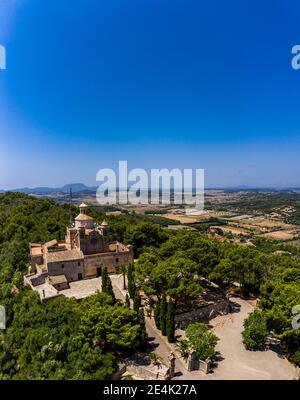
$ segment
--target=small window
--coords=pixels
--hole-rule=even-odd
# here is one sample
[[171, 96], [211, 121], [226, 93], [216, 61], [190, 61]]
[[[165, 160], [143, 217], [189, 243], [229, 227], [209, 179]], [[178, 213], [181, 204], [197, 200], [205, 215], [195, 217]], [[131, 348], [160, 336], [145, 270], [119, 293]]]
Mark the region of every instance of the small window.
[[116, 258], [116, 262], [120, 261], [118, 260], [120, 259]]
[[62, 270], [64, 268], [64, 264], [62, 264], [61, 266]]
[[80, 264], [82, 263], [78, 262], [78, 266], [82, 265]]

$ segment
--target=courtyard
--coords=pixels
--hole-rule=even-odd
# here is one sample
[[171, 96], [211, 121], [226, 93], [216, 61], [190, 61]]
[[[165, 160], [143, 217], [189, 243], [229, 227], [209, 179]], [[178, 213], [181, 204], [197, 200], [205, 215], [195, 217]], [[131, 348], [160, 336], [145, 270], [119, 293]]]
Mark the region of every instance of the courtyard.
[[96, 292], [101, 290], [101, 280], [100, 276], [95, 278], [81, 280], [69, 283], [70, 288], [60, 291], [60, 293], [69, 298], [73, 297], [77, 299], [81, 299], [91, 295], [95, 294]]
[[254, 311], [254, 307], [251, 303], [240, 298], [232, 298], [230, 299], [236, 306], [236, 311], [232, 313], [222, 316], [218, 316], [210, 321], [211, 326], [213, 331], [220, 339], [216, 347], [218, 361], [216, 367], [211, 374], [203, 376], [203, 379], [258, 380], [287, 380], [294, 379], [297, 373], [296, 369], [282, 354], [278, 348], [271, 349], [263, 351], [250, 351], [246, 350], [242, 342], [242, 338], [241, 333], [243, 329], [243, 322], [250, 312]]

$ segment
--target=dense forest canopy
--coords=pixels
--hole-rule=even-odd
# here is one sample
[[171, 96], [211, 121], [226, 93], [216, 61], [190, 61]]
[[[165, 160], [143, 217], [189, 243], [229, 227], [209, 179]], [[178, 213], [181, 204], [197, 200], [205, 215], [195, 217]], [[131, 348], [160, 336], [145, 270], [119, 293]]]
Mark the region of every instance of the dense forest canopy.
[[[61, 241], [65, 236], [66, 226], [70, 221], [70, 210], [68, 205], [59, 205], [50, 199], [39, 199], [19, 193], [0, 194], [0, 304], [5, 306], [7, 317], [7, 330], [0, 334], [0, 378], [5, 379], [108, 379], [117, 370], [117, 360], [145, 346], [145, 338], [139, 315], [124, 304], [114, 303], [112, 298], [104, 293], [99, 293], [79, 302], [63, 297], [53, 299], [45, 304], [41, 304], [38, 294], [23, 286], [23, 275], [27, 272], [29, 264], [29, 242], [43, 242], [55, 238]], [[134, 226], [138, 222], [133, 218], [128, 218], [125, 223], [122, 217], [111, 223], [112, 239], [123, 239], [129, 225], [128, 241], [135, 233]], [[101, 223], [106, 214], [93, 209], [92, 214]], [[78, 212], [77, 207], [71, 207], [71, 214], [73, 218]], [[149, 232], [153, 233], [157, 225], [150, 223]], [[148, 230], [144, 222], [140, 222], [142, 231]], [[145, 244], [141, 240], [140, 245]]]
[[300, 365], [300, 330], [292, 329], [292, 320], [295, 316], [292, 312], [293, 306], [300, 304], [300, 260], [298, 256], [282, 255], [262, 252], [254, 248], [234, 245], [228, 242], [222, 242], [194, 232], [177, 232], [161, 245], [144, 250], [135, 266], [136, 283], [149, 295], [154, 294], [160, 298], [170, 296], [179, 304], [185, 305], [193, 302], [201, 292], [201, 276], [217, 283], [224, 288], [233, 285], [238, 286], [244, 295], [254, 295], [260, 299], [261, 307], [267, 322], [268, 331], [274, 332], [281, 340], [291, 360]]

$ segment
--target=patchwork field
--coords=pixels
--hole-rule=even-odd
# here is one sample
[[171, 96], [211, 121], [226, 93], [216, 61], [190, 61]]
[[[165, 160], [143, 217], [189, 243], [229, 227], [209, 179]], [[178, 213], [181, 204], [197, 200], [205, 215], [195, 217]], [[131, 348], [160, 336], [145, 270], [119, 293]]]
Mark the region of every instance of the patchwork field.
[[279, 231], [275, 231], [266, 233], [261, 236], [267, 237], [272, 239], [283, 240], [293, 240], [295, 235], [295, 232], [281, 230]]

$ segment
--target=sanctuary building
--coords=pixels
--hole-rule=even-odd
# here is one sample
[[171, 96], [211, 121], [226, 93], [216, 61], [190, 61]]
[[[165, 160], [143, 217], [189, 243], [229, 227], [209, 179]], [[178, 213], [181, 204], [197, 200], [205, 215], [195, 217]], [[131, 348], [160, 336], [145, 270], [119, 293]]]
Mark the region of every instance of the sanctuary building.
[[109, 240], [109, 226], [105, 220], [99, 225], [94, 222], [93, 218], [87, 214], [88, 206], [83, 203], [79, 206], [80, 212], [76, 218], [74, 224], [68, 226], [64, 242], [59, 242], [55, 239], [44, 244], [30, 243], [30, 249], [31, 265], [30, 272], [24, 279], [26, 284], [29, 284], [33, 289], [38, 291], [42, 300], [62, 294], [64, 294], [59, 292], [69, 288], [70, 283], [73, 282], [101, 276], [101, 271], [103, 267], [107, 268], [108, 273], [114, 273], [118, 271], [118, 267], [126, 266], [133, 263], [134, 259], [132, 246], [126, 246], [118, 242], [113, 242]]

